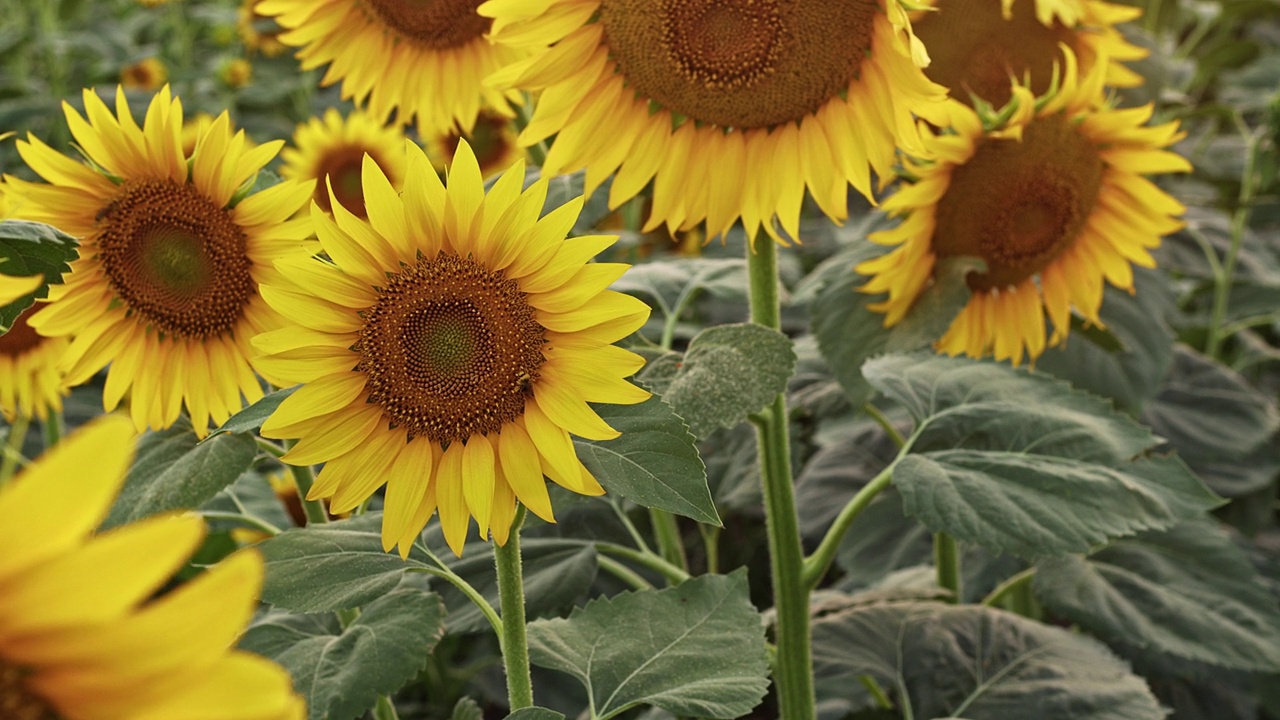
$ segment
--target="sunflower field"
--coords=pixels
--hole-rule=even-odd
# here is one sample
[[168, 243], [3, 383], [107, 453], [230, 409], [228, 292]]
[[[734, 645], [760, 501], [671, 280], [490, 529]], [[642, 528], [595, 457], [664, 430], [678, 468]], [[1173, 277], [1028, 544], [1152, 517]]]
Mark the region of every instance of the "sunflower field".
[[1250, 0], [0, 0], [0, 720], [935, 720], [1280, 720], [1280, 2]]

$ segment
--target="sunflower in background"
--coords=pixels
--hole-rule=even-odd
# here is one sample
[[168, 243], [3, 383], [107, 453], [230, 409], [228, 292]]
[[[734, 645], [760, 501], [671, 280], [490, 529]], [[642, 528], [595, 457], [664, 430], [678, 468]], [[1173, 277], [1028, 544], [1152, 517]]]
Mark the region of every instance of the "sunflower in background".
[[1056, 69], [1065, 61], [1061, 45], [1070, 49], [1078, 60], [1081, 74], [1088, 75], [1098, 63], [1105, 66], [1105, 84], [1114, 87], [1134, 87], [1142, 84], [1143, 77], [1119, 63], [1141, 59], [1149, 52], [1128, 42], [1116, 26], [1142, 16], [1142, 9], [1093, 0], [931, 0], [931, 10], [913, 13], [913, 28], [928, 49], [933, 62], [925, 71], [932, 80], [949, 88], [952, 97], [971, 106], [973, 94], [995, 107], [1002, 107], [1011, 99], [1012, 78], [1027, 85], [1036, 96], [1049, 91]]
[[525, 165], [519, 161], [485, 192], [477, 161], [466, 142], [459, 144], [445, 189], [423, 152], [407, 141], [408, 170], [403, 193], [397, 193], [376, 165], [366, 159], [364, 178], [369, 220], [362, 220], [334, 203], [334, 218], [313, 210], [320, 242], [332, 261], [306, 256], [277, 262], [282, 279], [263, 285], [263, 296], [294, 325], [256, 337], [259, 369], [303, 386], [286, 399], [262, 427], [264, 437], [299, 439], [281, 459], [296, 466], [325, 463], [307, 499], [331, 498], [331, 512], [352, 510], [385, 483], [382, 544], [406, 554], [428, 520], [438, 510], [446, 541], [460, 555], [473, 516], [482, 535], [505, 545], [518, 500], [546, 521], [554, 518], [543, 475], [577, 494], [598, 495], [604, 491], [577, 457], [570, 435], [602, 440], [618, 436], [587, 403], [638, 404], [650, 395], [625, 380], [644, 365], [642, 357], [612, 345], [644, 325], [650, 307], [636, 298], [607, 289], [629, 266], [588, 261], [617, 240], [616, 236], [565, 237], [583, 206], [579, 197], [539, 219], [549, 183], [544, 178], [522, 192]]
[[773, 223], [775, 216], [790, 239], [798, 239], [800, 211], [806, 188], [823, 212], [837, 221], [846, 218], [849, 185], [871, 198], [873, 170], [883, 186], [892, 176], [897, 148], [921, 148], [915, 115], [937, 113], [946, 91], [927, 80], [919, 67], [928, 61], [922, 47], [910, 37], [910, 25], [900, 0], [850, 0], [836, 4], [817, 0], [572, 0], [488, 0], [479, 11], [493, 18], [493, 40], [529, 50], [533, 55], [490, 78], [495, 85], [540, 92], [533, 118], [519, 138], [527, 146], [557, 135], [542, 169], [550, 175], [587, 168], [587, 193], [616, 173], [608, 198], [614, 208], [654, 182], [653, 203], [646, 231], [666, 224], [670, 231], [687, 230], [706, 220], [710, 237], [721, 235], [741, 217], [750, 238], [762, 227], [777, 241], [786, 242]]
[[116, 115], [89, 89], [83, 93], [88, 120], [64, 103], [70, 131], [93, 165], [66, 158], [31, 135], [17, 146], [26, 163], [51, 185], [7, 178], [9, 190], [21, 199], [20, 216], [57, 227], [81, 240], [80, 255], [59, 285], [51, 286], [47, 305], [28, 321], [42, 336], [75, 338], [59, 363], [69, 385], [78, 385], [109, 364], [103, 399], [108, 412], [128, 393], [135, 427], [159, 429], [173, 425], [185, 404], [197, 435], [204, 436], [211, 420], [219, 425], [242, 407], [242, 396], [252, 403], [264, 393], [248, 362], [250, 337], [281, 324], [281, 318], [258, 295], [258, 284], [275, 276], [271, 261], [302, 246], [311, 229], [307, 220], [288, 220], [311, 195], [311, 183], [286, 182], [241, 199], [258, 172], [279, 151], [280, 141], [250, 148], [243, 131], [233, 134], [225, 112], [204, 133], [189, 160], [181, 149], [183, 110], [166, 86], [150, 103], [143, 128], [135, 123], [122, 90], [117, 89]]
[[523, 56], [513, 49], [491, 44], [486, 37], [491, 21], [474, 12], [480, 0], [368, 0], [360, 3], [347, 0], [260, 0], [256, 12], [274, 17], [287, 31], [279, 35], [280, 42], [297, 48], [304, 70], [330, 64], [321, 85], [342, 81], [341, 97], [365, 105], [380, 120], [396, 114], [396, 121], [404, 126], [416, 122], [421, 138], [453, 130], [470, 131], [483, 107], [509, 116], [509, 100], [520, 102], [518, 93], [508, 95], [484, 86], [483, 79], [499, 68]]
[[517, 143], [517, 132], [512, 119], [502, 114], [485, 110], [480, 113], [473, 128], [468, 132], [449, 131], [437, 133], [428, 138], [425, 147], [427, 154], [435, 168], [442, 173], [446, 172], [448, 162], [452, 160], [460, 141], [465, 140], [472, 149], [480, 166], [482, 177], [488, 178], [506, 171], [518, 159], [527, 159], [527, 152]]
[[286, 147], [281, 153], [282, 162], [281, 175], [286, 178], [316, 181], [313, 200], [328, 213], [332, 211], [326, 179], [331, 183], [334, 197], [350, 212], [361, 218], [367, 217], [362, 184], [362, 158], [368, 154], [396, 188], [400, 188], [406, 173], [404, 150], [405, 136], [400, 126], [388, 126], [367, 112], [356, 109], [344, 119], [338, 110], [329, 107], [322, 118], [313, 118], [297, 127], [293, 139], [293, 147]]
[[237, 12], [237, 32], [242, 42], [248, 50], [259, 53], [266, 57], [275, 57], [285, 52], [287, 48], [278, 38], [282, 28], [269, 17], [258, 13], [256, 9], [257, 0], [243, 0]]
[[232, 648], [256, 610], [263, 577], [263, 559], [254, 551], [239, 552], [188, 583], [154, 600], [155, 595], [200, 546], [206, 532], [202, 518], [192, 515], [163, 515], [92, 536], [122, 486], [133, 454], [133, 432], [127, 419], [108, 415], [89, 424], [64, 440], [0, 490], [0, 586], [0, 716], [10, 720], [58, 718], [66, 720], [167, 720], [186, 717], [215, 717], [230, 720], [299, 720], [307, 715], [303, 700], [292, 693], [290, 676], [274, 662]]
[[1073, 311], [1098, 327], [1104, 281], [1133, 293], [1132, 266], [1155, 267], [1149, 251], [1159, 245], [1161, 237], [1180, 228], [1183, 206], [1142, 176], [1147, 174], [1190, 171], [1189, 161], [1165, 149], [1182, 137], [1176, 121], [1147, 127], [1153, 106], [1122, 110], [1097, 106], [1107, 71], [1101, 64], [1081, 79], [1072, 53], [1067, 52], [1059, 90], [1036, 100], [1025, 86], [1014, 89], [1015, 113], [985, 130], [987, 119], [957, 102], [951, 108], [950, 132], [928, 140], [929, 162], [911, 163], [908, 169], [918, 179], [884, 202], [883, 210], [903, 219], [896, 228], [870, 235], [871, 241], [898, 247], [882, 257], [859, 264], [857, 271], [874, 277], [860, 289], [867, 293], [888, 293], [888, 299], [870, 306], [886, 314], [885, 326], [897, 324], [930, 282], [938, 259], [974, 255], [986, 261], [987, 273], [969, 275], [971, 299], [936, 345], [941, 352], [979, 357], [993, 351], [995, 358], [1018, 364], [1026, 357], [1034, 361], [1046, 347], [1045, 313], [1054, 326], [1046, 343], [1055, 345], [1067, 338]]
[[152, 56], [125, 67], [121, 72], [120, 83], [125, 89], [149, 92], [155, 92], [164, 85], [167, 79], [167, 68], [159, 58]]

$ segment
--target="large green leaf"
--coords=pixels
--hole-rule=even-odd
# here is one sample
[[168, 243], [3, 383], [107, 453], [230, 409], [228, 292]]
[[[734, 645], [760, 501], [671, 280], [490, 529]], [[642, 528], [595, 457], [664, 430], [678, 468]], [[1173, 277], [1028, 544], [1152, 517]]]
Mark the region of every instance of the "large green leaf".
[[1085, 551], [1110, 539], [1150, 529], [1165, 529], [1221, 504], [1221, 499], [1211, 493], [1175, 458], [1146, 459], [1117, 469], [1073, 460], [1013, 452], [977, 451], [960, 449], [906, 456], [894, 469], [894, 484], [903, 495], [905, 511], [933, 530], [947, 532], [959, 540], [1028, 558]]
[[267, 614], [247, 631], [239, 646], [280, 663], [293, 677], [295, 689], [307, 699], [309, 720], [349, 720], [363, 715], [376, 701], [378, 695], [392, 694], [414, 678], [426, 664], [432, 650], [444, 633], [444, 607], [438, 595], [413, 587], [400, 587], [366, 605], [358, 617], [344, 629], [333, 615], [292, 615], [276, 611]]
[[1171, 530], [1119, 541], [1089, 557], [1065, 556], [1040, 561], [1033, 588], [1045, 606], [1107, 640], [1236, 669], [1280, 672], [1280, 610], [1251, 565], [1230, 539], [1208, 519], [1186, 523]]
[[103, 528], [110, 528], [167, 511], [199, 508], [250, 468], [258, 452], [252, 436], [229, 434], [198, 442], [189, 424], [184, 420], [165, 430], [147, 433], [139, 440], [135, 462], [128, 474], [124, 487], [103, 524]]
[[660, 363], [640, 378], [663, 397], [688, 424], [691, 432], [703, 439], [717, 428], [730, 428], [746, 420], [749, 415], [762, 409], [784, 390], [794, 368], [796, 359], [789, 338], [777, 331], [754, 323], [718, 325], [703, 331], [693, 338], [682, 360]]
[[655, 261], [633, 266], [626, 274], [612, 285], [612, 289], [648, 297], [666, 314], [678, 312], [688, 304], [698, 292], [705, 291], [714, 296], [730, 300], [745, 300], [747, 289], [746, 260], [721, 258], [679, 258]]
[[576, 677], [587, 688], [593, 718], [607, 719], [641, 703], [657, 706], [677, 715], [713, 718], [734, 718], [750, 712], [763, 698], [769, 682], [763, 625], [749, 600], [745, 571], [729, 576], [702, 575], [671, 588], [627, 593], [593, 601], [564, 619], [540, 621], [529, 624], [530, 661], [540, 666], [560, 670]]
[[1094, 640], [998, 610], [977, 606], [952, 606], [930, 603], [894, 603], [855, 608], [819, 619], [813, 625], [815, 675], [822, 688], [843, 689], [850, 698], [862, 690], [855, 678], [868, 675], [876, 681], [907, 717], [988, 720], [1158, 720], [1165, 715], [1143, 681], [1105, 647]]
[[610, 441], [591, 441], [575, 439], [576, 450], [583, 463], [606, 489], [641, 505], [665, 510], [692, 518], [700, 522], [719, 525], [720, 521], [708, 488], [706, 469], [698, 453], [694, 439], [679, 416], [660, 398], [656, 396], [638, 405], [602, 405], [595, 408], [602, 418], [622, 434]]
[[0, 307], [0, 334], [8, 330], [21, 312], [32, 305], [36, 297], [44, 297], [47, 293], [47, 285], [60, 283], [62, 274], [70, 270], [69, 263], [78, 256], [78, 240], [50, 226], [33, 222], [13, 220], [0, 221], [0, 274], [23, 276], [44, 275], [46, 286], [5, 306]]

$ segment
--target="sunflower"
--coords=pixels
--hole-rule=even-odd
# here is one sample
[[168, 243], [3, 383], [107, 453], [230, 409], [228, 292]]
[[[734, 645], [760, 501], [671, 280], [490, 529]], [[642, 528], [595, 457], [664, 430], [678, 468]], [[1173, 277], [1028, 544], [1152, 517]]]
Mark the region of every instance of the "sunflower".
[[932, 10], [913, 14], [915, 32], [926, 45], [933, 61], [925, 72], [931, 79], [947, 87], [955, 99], [971, 105], [973, 94], [996, 107], [1003, 107], [1011, 98], [1011, 76], [1028, 83], [1032, 92], [1038, 95], [1049, 91], [1055, 68], [1063, 63], [1062, 44], [1071, 49], [1077, 57], [1082, 75], [1090, 73], [1095, 64], [1104, 64], [1106, 86], [1131, 87], [1142, 85], [1143, 77], [1118, 63], [1144, 58], [1149, 52], [1128, 42], [1115, 25], [1141, 17], [1141, 8], [1116, 5], [1094, 0], [932, 0]]
[[[259, 0], [257, 12], [274, 17], [287, 31], [277, 36], [283, 44], [301, 48], [297, 54], [306, 70], [330, 63], [321, 85], [342, 81], [341, 97], [362, 104], [367, 100], [371, 113], [383, 120], [395, 112], [400, 125], [416, 122], [421, 137], [456, 129], [470, 131], [483, 105], [497, 112], [510, 115], [508, 98], [482, 84], [484, 77], [522, 56], [511, 49], [492, 45], [485, 36], [491, 22], [474, 11], [481, 0], [367, 0], [359, 3], [348, 0]], [[510, 99], [519, 102], [519, 94], [510, 94]]]
[[1072, 52], [1066, 50], [1060, 90], [1036, 100], [1025, 86], [1014, 88], [1015, 110], [1006, 121], [993, 121], [956, 102], [951, 109], [950, 132], [927, 141], [933, 162], [910, 164], [918, 179], [884, 202], [883, 209], [903, 220], [896, 228], [870, 235], [872, 241], [898, 248], [856, 267], [859, 273], [875, 276], [860, 289], [868, 293], [888, 292], [888, 298], [870, 307], [886, 314], [885, 326], [897, 324], [930, 281], [938, 258], [975, 255], [986, 262], [987, 273], [969, 275], [971, 298], [936, 346], [943, 352], [978, 357], [993, 351], [996, 359], [1019, 364], [1025, 355], [1034, 361], [1046, 347], [1045, 313], [1054, 327], [1047, 344], [1056, 345], [1067, 337], [1073, 311], [1099, 327], [1103, 280], [1133, 293], [1132, 266], [1155, 267], [1149, 250], [1158, 246], [1162, 235], [1178, 230], [1184, 207], [1142, 176], [1154, 173], [1190, 171], [1188, 161], [1164, 149], [1182, 137], [1176, 121], [1147, 127], [1152, 106], [1121, 110], [1097, 105], [1106, 71], [1099, 65], [1081, 80]]
[[32, 329], [28, 321], [38, 310], [28, 309], [18, 316], [13, 325], [0, 336], [0, 413], [10, 424], [19, 416], [45, 421], [51, 413], [60, 413], [62, 408], [62, 396], [66, 394], [62, 374], [58, 369], [58, 361], [71, 343], [65, 338], [49, 338], [41, 336]]
[[167, 79], [167, 69], [163, 62], [157, 57], [148, 57], [136, 63], [127, 66], [121, 71], [120, 82], [125, 89], [154, 92], [164, 85]]
[[445, 172], [447, 163], [454, 155], [459, 142], [464, 140], [470, 145], [479, 163], [482, 176], [486, 178], [505, 172], [517, 159], [526, 159], [526, 152], [517, 144], [517, 133], [512, 119], [495, 112], [482, 110], [472, 130], [466, 133], [451, 131], [437, 133], [427, 139], [426, 148], [428, 156], [438, 171]]
[[686, 230], [706, 220], [710, 237], [724, 234], [740, 216], [750, 238], [761, 226], [778, 242], [786, 242], [774, 226], [775, 215], [789, 238], [798, 239], [800, 211], [806, 188], [821, 210], [837, 221], [846, 217], [848, 185], [871, 198], [871, 169], [883, 184], [891, 177], [896, 147], [917, 148], [921, 139], [913, 114], [935, 114], [945, 94], [919, 70], [928, 61], [921, 46], [909, 37], [910, 26], [900, 0], [851, 0], [833, 3], [816, 0], [546, 0], [488, 0], [479, 11], [493, 18], [493, 40], [529, 49], [534, 54], [489, 78], [497, 86], [542, 91], [532, 118], [519, 140], [527, 146], [557, 135], [542, 170], [550, 175], [587, 168], [587, 193], [616, 172], [608, 199], [615, 208], [654, 181], [653, 202], [646, 232], [665, 223], [670, 231]]
[[345, 120], [336, 109], [329, 108], [322, 119], [314, 118], [296, 128], [293, 141], [296, 148], [286, 148], [280, 153], [284, 164], [280, 172], [286, 178], [316, 180], [313, 200], [327, 211], [331, 211], [330, 200], [325, 181], [327, 177], [339, 202], [348, 210], [362, 218], [367, 216], [361, 182], [362, 159], [368, 153], [388, 177], [395, 188], [399, 189], [405, 176], [404, 134], [399, 126], [387, 126], [365, 111], [355, 110]]
[[275, 57], [283, 53], [287, 48], [277, 39], [282, 29], [272, 19], [257, 12], [255, 6], [259, 0], [242, 0], [237, 13], [237, 30], [242, 42], [248, 50], [257, 52], [267, 57]]
[[257, 285], [275, 274], [270, 261], [301, 246], [311, 230], [308, 220], [287, 220], [311, 194], [311, 183], [286, 182], [242, 198], [259, 169], [275, 155], [282, 143], [277, 141], [250, 149], [242, 131], [233, 135], [225, 112], [203, 134], [189, 161], [181, 150], [182, 108], [165, 87], [150, 103], [143, 129], [132, 118], [122, 90], [117, 89], [117, 118], [91, 90], [83, 93], [89, 121], [64, 104], [71, 132], [92, 165], [67, 159], [33, 136], [17, 145], [23, 160], [50, 185], [8, 178], [9, 190], [24, 200], [19, 212], [28, 219], [49, 223], [81, 239], [80, 255], [59, 285], [51, 286], [47, 306], [28, 321], [42, 336], [75, 338], [59, 363], [69, 385], [78, 385], [110, 363], [103, 398], [108, 412], [131, 390], [131, 413], [137, 428], [166, 428], [174, 422], [185, 403], [197, 435], [206, 434], [210, 419], [219, 425], [242, 406], [241, 395], [253, 403], [264, 393], [248, 362], [250, 337], [280, 324], [280, 317], [259, 297]]
[[407, 141], [408, 169], [403, 195], [396, 192], [375, 163], [364, 163], [364, 185], [370, 220], [359, 219], [336, 203], [334, 220], [312, 206], [320, 241], [330, 260], [299, 258], [276, 263], [285, 282], [264, 284], [264, 298], [296, 325], [261, 335], [254, 342], [264, 354], [256, 363], [267, 373], [305, 384], [285, 401], [261, 428], [267, 438], [301, 438], [282, 459], [299, 465], [325, 463], [308, 499], [331, 498], [331, 513], [348, 512], [386, 483], [382, 539], [385, 550], [398, 545], [403, 556], [437, 508], [448, 545], [460, 555], [471, 517], [500, 544], [505, 544], [518, 500], [544, 520], [554, 520], [543, 476], [572, 491], [595, 496], [604, 491], [576, 456], [569, 433], [594, 440], [618, 436], [586, 403], [638, 403], [649, 394], [624, 380], [644, 364], [641, 357], [611, 344], [641, 327], [650, 313], [643, 301], [606, 289], [628, 266], [587, 261], [616, 241], [616, 236], [565, 237], [583, 206], [579, 197], [539, 219], [549, 183], [542, 179], [523, 192], [524, 162], [518, 161], [485, 194], [477, 160], [466, 142], [459, 143], [445, 190], [424, 153]]
[[165, 720], [182, 717], [270, 720], [305, 718], [304, 703], [292, 693], [290, 676], [273, 662], [231, 648], [255, 612], [263, 577], [263, 559], [254, 551], [239, 552], [194, 580], [156, 599], [151, 599], [201, 545], [206, 529], [198, 516], [158, 516], [93, 537], [92, 530], [103, 519], [123, 483], [132, 456], [133, 432], [127, 419], [107, 415], [74, 433], [0, 490], [0, 542], [7, 550], [0, 558], [0, 711], [5, 720]]

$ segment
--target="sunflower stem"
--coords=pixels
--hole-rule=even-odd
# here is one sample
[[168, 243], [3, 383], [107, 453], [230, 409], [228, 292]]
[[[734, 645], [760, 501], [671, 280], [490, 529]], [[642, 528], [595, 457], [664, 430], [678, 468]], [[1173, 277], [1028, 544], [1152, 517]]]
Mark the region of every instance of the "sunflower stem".
[[606, 542], [597, 542], [594, 546], [598, 553], [606, 554], [629, 560], [641, 566], [654, 571], [666, 578], [670, 584], [675, 585], [687, 580], [690, 576], [688, 572], [666, 560], [652, 551], [638, 551], [624, 546]]
[[[299, 466], [289, 465], [289, 469], [296, 485], [299, 499], [302, 505], [308, 524], [321, 524], [329, 522], [329, 516], [322, 501], [310, 500], [307, 497], [315, 481], [315, 475], [313, 467], [309, 465], [303, 465]], [[291, 445], [294, 443], [289, 441], [286, 445]]]
[[823, 538], [817, 550], [805, 560], [802, 576], [805, 586], [812, 590], [826, 574], [836, 555], [842, 540], [856, 519], [867, 506], [891, 484], [894, 463], [883, 470], [870, 482], [859, 490], [842, 509]]
[[1022, 586], [1030, 582], [1034, 577], [1036, 569], [1032, 566], [1008, 578], [991, 591], [980, 603], [985, 606], [993, 607], [997, 606]]
[[[1246, 137], [1246, 157], [1237, 204], [1230, 221], [1230, 244], [1220, 272], [1215, 274], [1212, 313], [1206, 341], [1205, 354], [1213, 358], [1218, 358], [1223, 341], [1229, 336], [1224, 325], [1227, 312], [1232, 281], [1243, 242], [1243, 238], [1251, 213], [1257, 187], [1256, 166], [1264, 128], [1260, 126]], [[1247, 129], [1242, 127], [1242, 133]]]
[[525, 516], [525, 508], [519, 504], [506, 545], [494, 545], [495, 564], [499, 590], [501, 619], [503, 630], [501, 637], [501, 648], [507, 680], [509, 707], [511, 711], [534, 706], [526, 629], [525, 605], [519, 535]]
[[11, 479], [23, 457], [21, 450], [26, 438], [30, 422], [30, 418], [24, 415], [17, 415], [10, 426], [4, 449], [4, 453], [0, 461], [0, 487], [4, 486]]
[[951, 603], [960, 603], [962, 599], [962, 582], [960, 571], [959, 547], [954, 538], [945, 532], [939, 532], [934, 534], [934, 553], [937, 576], [937, 584], [941, 587], [950, 591], [952, 595]]
[[645, 578], [618, 561], [603, 555], [597, 555], [597, 562], [599, 567], [636, 590], [651, 590], [655, 587]]
[[46, 450], [50, 449], [56, 445], [61, 439], [65, 430], [65, 422], [64, 417], [61, 411], [53, 411], [42, 423], [42, 427], [44, 446]]
[[[815, 716], [815, 697], [813, 680], [809, 622], [809, 586], [803, 582], [804, 557], [795, 506], [789, 442], [789, 423], [785, 395], [778, 394], [767, 410], [754, 417], [757, 430], [776, 616], [777, 655], [774, 670], [780, 716], [789, 720], [812, 720]], [[761, 232], [747, 248], [751, 321], [776, 330], [781, 329], [781, 311], [778, 284], [777, 246]]]
[[372, 711], [372, 716], [374, 720], [400, 720], [394, 705], [388, 696], [383, 695], [379, 695], [376, 704]]
[[687, 572], [688, 564], [676, 518], [673, 514], [656, 508], [649, 508], [651, 523], [658, 546], [659, 553], [663, 559]]

